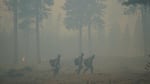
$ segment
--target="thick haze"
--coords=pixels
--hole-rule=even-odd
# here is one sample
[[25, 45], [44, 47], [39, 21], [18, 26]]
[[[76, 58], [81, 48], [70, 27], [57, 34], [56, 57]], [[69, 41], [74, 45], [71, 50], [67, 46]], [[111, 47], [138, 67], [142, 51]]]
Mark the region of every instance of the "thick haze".
[[[103, 28], [95, 29], [97, 28], [92, 28], [91, 33], [92, 31], [92, 53], [96, 54], [96, 58], [94, 62], [95, 70], [98, 72], [105, 72], [126, 71], [138, 71], [143, 71], [143, 67], [145, 62], [144, 53], [142, 34], [142, 28], [140, 20], [138, 20], [140, 16], [140, 11], [139, 11], [135, 14], [124, 15], [125, 7], [121, 5], [118, 1], [119, 0], [107, 0], [105, 4], [106, 4], [104, 19], [105, 22], [104, 31]], [[79, 31], [77, 30], [69, 30], [65, 28], [64, 22], [65, 12], [62, 8], [62, 7], [65, 2], [64, 0], [55, 0], [54, 5], [51, 12], [52, 12], [47, 19], [44, 19], [40, 27], [40, 40], [41, 54], [42, 62], [48, 65], [48, 62], [50, 58], [55, 58], [59, 52], [62, 56], [62, 61], [61, 59], [62, 64], [64, 70], [74, 67], [73, 61], [75, 57], [79, 56], [79, 46], [78, 48], [79, 41], [78, 39], [79, 35]], [[8, 10], [7, 11], [5, 7], [0, 1], [0, 57], [0, 63], [3, 64], [8, 64], [12, 63], [13, 57], [13, 31], [12, 26], [13, 26], [11, 14]], [[24, 29], [20, 29], [19, 28], [18, 33], [19, 56], [20, 62], [23, 57], [27, 58], [29, 63], [32, 64], [36, 64], [36, 34], [34, 26], [34, 24], [27, 35]], [[85, 58], [88, 57], [88, 32], [86, 28], [83, 28], [83, 37], [82, 41], [83, 45], [83, 51], [85, 55]], [[26, 36], [29, 36], [29, 41], [27, 42]], [[28, 54], [26, 53], [29, 52]]]

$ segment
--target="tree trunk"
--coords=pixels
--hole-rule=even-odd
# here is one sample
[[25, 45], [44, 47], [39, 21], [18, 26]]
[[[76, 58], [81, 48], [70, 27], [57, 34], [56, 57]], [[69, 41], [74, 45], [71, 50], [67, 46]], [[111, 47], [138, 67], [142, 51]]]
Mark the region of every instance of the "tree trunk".
[[13, 16], [14, 24], [14, 63], [17, 64], [18, 64], [18, 60], [19, 62], [18, 57], [18, 31], [17, 33], [18, 25], [18, 6], [17, 8], [18, 4], [18, 2], [19, 1], [15, 0], [16, 4], [14, 8], [15, 8], [13, 14], [14, 12]]
[[91, 28], [91, 23], [89, 23], [88, 26], [88, 53], [90, 57], [92, 54], [92, 41]]
[[37, 7], [36, 5], [37, 10], [35, 11], [37, 11], [36, 16], [36, 40], [37, 44], [36, 42], [37, 50], [37, 61], [40, 65], [41, 61], [40, 52], [40, 41], [39, 37], [40, 39], [40, 34], [39, 30], [40, 24], [39, 25], [40, 21], [40, 1], [42, 0], [37, 1], [37, 5], [36, 3]]
[[80, 24], [79, 29], [79, 55], [81, 55], [82, 51], [82, 26]]
[[149, 23], [147, 22], [149, 17], [148, 15], [148, 11], [145, 11], [147, 10], [143, 8], [142, 11], [142, 24], [143, 28], [144, 40], [144, 53], [147, 57], [148, 54], [150, 54], [150, 47], [149, 42], [150, 44], [149, 34], [149, 30], [148, 26], [149, 28]]
[[25, 46], [25, 60], [28, 65], [29, 61], [29, 56], [30, 58], [29, 53], [29, 51], [30, 47], [29, 49], [30, 45], [29, 41], [31, 40], [29, 40], [30, 38], [29, 39], [30, 35], [29, 36], [30, 33], [28, 29], [26, 32], [25, 30], [25, 37], [26, 41]]
[[57, 53], [59, 53], [60, 55], [61, 51], [61, 47], [60, 43], [61, 45], [60, 41], [61, 43], [60, 36], [60, 26], [61, 14], [59, 14], [57, 20], [56, 26], [57, 30], [56, 33], [57, 31]]

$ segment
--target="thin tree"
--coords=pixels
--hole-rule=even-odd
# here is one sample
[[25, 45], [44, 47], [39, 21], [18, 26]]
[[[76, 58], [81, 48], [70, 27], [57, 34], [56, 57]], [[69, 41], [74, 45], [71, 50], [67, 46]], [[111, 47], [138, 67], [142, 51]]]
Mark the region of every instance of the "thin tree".
[[66, 0], [66, 2], [64, 6], [64, 10], [66, 10], [66, 17], [64, 22], [66, 26], [66, 28], [71, 29], [78, 29], [79, 31], [79, 52], [81, 55], [82, 51], [82, 28], [84, 27], [88, 27], [88, 37], [89, 41], [88, 44], [89, 52], [89, 56], [91, 53], [92, 41], [91, 32], [91, 28], [93, 25], [98, 28], [99, 27], [101, 27], [104, 22], [102, 18], [103, 14], [103, 10], [105, 7], [103, 3], [101, 2], [104, 0]]
[[7, 0], [4, 2], [7, 6], [9, 11], [12, 11], [13, 16], [13, 20], [14, 24], [13, 22], [14, 37], [14, 63], [17, 64], [19, 62], [18, 57], [18, 31], [17, 33], [18, 27], [18, 6], [19, 0]]
[[[149, 55], [150, 49], [149, 41], [150, 42], [149, 36], [149, 32], [147, 31], [150, 31], [150, 28], [148, 28], [149, 24], [149, 22], [148, 24], [149, 20], [150, 6], [150, 0], [127, 0], [129, 1], [125, 1], [121, 4], [131, 7], [133, 7], [133, 6], [139, 9], [140, 11], [141, 9], [141, 14], [142, 20], [141, 18], [142, 22], [141, 20], [143, 28], [144, 40], [144, 47], [145, 55], [147, 56], [148, 53]], [[137, 7], [141, 6], [140, 7], [140, 8]]]
[[[143, 28], [143, 32], [144, 36], [143, 34], [144, 38], [144, 55], [147, 56], [148, 55], [150, 57], [149, 53], [150, 55], [150, 46], [149, 42], [150, 44], [149, 33], [150, 30], [149, 25], [150, 27], [149, 23], [149, 19], [150, 17], [149, 18], [150, 10], [150, 0], [130, 0], [123, 2], [123, 5], [129, 6], [133, 6], [137, 8], [139, 6], [141, 7], [139, 8], [141, 11], [141, 18], [140, 16], [141, 20], [140, 18]], [[145, 67], [145, 70], [149, 72], [150, 70], [150, 62], [148, 62]]]
[[[51, 5], [53, 5], [53, 0], [21, 0], [20, 4], [21, 3], [20, 7], [21, 7], [20, 11], [21, 9], [20, 15], [21, 15], [23, 20], [22, 22], [22, 26], [24, 29], [24, 26], [27, 31], [25, 32], [29, 32], [29, 26], [30, 26], [32, 22], [31, 20], [34, 18], [35, 18], [36, 36], [36, 45], [37, 49], [36, 47], [37, 51], [37, 63], [41, 63], [40, 48], [40, 24], [42, 21], [44, 19], [48, 17], [49, 13], [50, 9], [49, 11]], [[27, 48], [26, 50], [28, 50]]]
[[40, 37], [40, 32], [39, 31], [40, 25], [39, 27], [40, 19], [40, 14], [41, 4], [41, 0], [38, 0], [36, 3], [36, 24], [35, 22], [36, 26], [36, 40], [37, 44], [36, 42], [37, 50], [37, 59], [38, 63], [41, 63], [40, 50], [40, 39], [39, 41]]
[[25, 22], [26, 23], [27, 18], [28, 20], [27, 24], [28, 23], [30, 23], [33, 18], [35, 18], [36, 35], [36, 45], [37, 49], [36, 47], [37, 51], [37, 62], [40, 63], [41, 63], [40, 48], [40, 26], [41, 28], [40, 23], [41, 23], [43, 19], [47, 18], [49, 15], [50, 8], [53, 4], [53, 1], [55, 0], [20, 0], [22, 1], [22, 5], [25, 5], [20, 7], [22, 7], [24, 12], [22, 12], [22, 16], [23, 14], [25, 19], [26, 18], [24, 22], [23, 23]]
[[[37, 39], [36, 37], [37, 41], [37, 56], [38, 62], [39, 64], [41, 60], [40, 53], [40, 49], [39, 30], [40, 26], [39, 24], [42, 20], [43, 19], [46, 17], [48, 17], [49, 8], [46, 7], [51, 7], [49, 6], [53, 5], [53, 0], [6, 0], [5, 3], [8, 7], [10, 11], [11, 10], [13, 12], [14, 22], [14, 32], [15, 36], [14, 34], [15, 40], [14, 39], [15, 47], [14, 51], [15, 60], [13, 61], [17, 62], [18, 60], [18, 42], [17, 44], [18, 36], [17, 32], [18, 26], [18, 16], [20, 20], [21, 18], [21, 23], [19, 25], [20, 27], [25, 29], [28, 30], [29, 30], [29, 25], [31, 25], [31, 21], [33, 17], [34, 18], [36, 19], [36, 29]], [[19, 9], [19, 13], [18, 11]]]
[[40, 50], [40, 23], [45, 16], [48, 16], [48, 13], [46, 7], [45, 9], [45, 5], [48, 6], [54, 5], [53, 4], [53, 0], [36, 0], [36, 6], [35, 4], [36, 10], [36, 18], [35, 16], [36, 22], [35, 21], [36, 29], [36, 37], [37, 35], [36, 40], [37, 44], [36, 42], [37, 50], [37, 60], [40, 65], [41, 61]]
[[30, 56], [29, 51], [30, 51], [29, 48], [29, 39], [30, 35], [29, 34], [31, 33], [29, 33], [31, 29], [31, 25], [33, 24], [33, 20], [35, 13], [35, 0], [20, 0], [19, 5], [19, 16], [18, 14], [19, 18], [19, 21], [20, 19], [19, 24], [19, 28], [23, 30], [25, 35], [24, 35], [26, 40], [25, 41], [25, 52], [24, 50], [25, 54], [25, 57], [24, 58], [27, 64], [29, 61], [28, 61]]

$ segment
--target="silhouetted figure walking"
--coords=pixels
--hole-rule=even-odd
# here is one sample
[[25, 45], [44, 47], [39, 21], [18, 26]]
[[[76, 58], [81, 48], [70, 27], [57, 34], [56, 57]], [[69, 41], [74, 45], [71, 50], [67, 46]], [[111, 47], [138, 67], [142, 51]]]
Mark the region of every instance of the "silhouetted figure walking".
[[81, 74], [80, 73], [83, 67], [82, 62], [83, 64], [83, 58], [84, 54], [82, 53], [81, 52], [81, 56], [77, 57], [74, 61], [75, 65], [79, 68], [76, 69], [77, 74]]
[[[146, 71], [150, 72], [150, 61], [146, 64], [145, 69]], [[147, 56], [150, 58], [150, 55]]]
[[92, 56], [87, 58], [87, 59], [84, 60], [85, 70], [84, 68], [84, 73], [90, 69], [90, 72], [93, 73], [93, 68], [94, 70], [93, 65], [93, 60], [95, 56], [96, 55], [92, 55]]
[[49, 62], [51, 66], [53, 68], [52, 71], [53, 69], [53, 74], [56, 75], [59, 73], [61, 67], [60, 66], [60, 60], [61, 56], [62, 55], [58, 54], [57, 58], [53, 59], [52, 58]]

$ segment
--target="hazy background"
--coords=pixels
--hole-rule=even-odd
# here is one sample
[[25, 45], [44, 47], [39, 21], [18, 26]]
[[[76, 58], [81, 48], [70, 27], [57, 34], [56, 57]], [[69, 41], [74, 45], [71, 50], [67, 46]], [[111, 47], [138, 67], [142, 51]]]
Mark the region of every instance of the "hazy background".
[[[144, 50], [142, 32], [141, 27], [142, 29], [141, 23], [139, 19], [140, 13], [128, 15], [124, 15], [125, 7], [120, 4], [117, 0], [107, 0], [106, 3], [105, 14], [104, 18], [105, 24], [104, 30], [100, 28], [98, 29], [92, 28], [92, 53], [96, 54], [96, 57], [94, 61], [95, 71], [98, 72], [139, 72], [143, 71], [143, 67], [144, 67], [146, 58], [144, 56]], [[49, 59], [54, 58], [56, 57], [59, 52], [62, 56], [62, 60], [61, 60], [63, 68], [61, 69], [69, 71], [70, 73], [75, 68], [73, 63], [74, 63], [73, 59], [79, 55], [78, 39], [79, 35], [79, 31], [77, 30], [70, 30], [66, 29], [64, 24], [63, 22], [65, 15], [65, 11], [61, 9], [63, 5], [65, 1], [66, 0], [55, 0], [54, 5], [52, 8], [52, 12], [46, 20], [45, 18], [41, 25], [40, 32], [40, 41], [41, 53], [42, 61], [43, 65], [48, 65], [48, 63]], [[11, 12], [7, 11], [5, 5], [0, 2], [0, 64], [3, 65], [8, 65], [12, 63], [13, 61], [13, 33], [12, 24], [13, 26]], [[36, 40], [35, 38], [36, 34], [35, 29], [36, 28], [32, 27], [29, 32], [29, 38], [28, 49], [26, 49], [27, 45], [26, 38], [26, 34], [24, 30], [19, 28], [18, 33], [19, 50], [19, 54], [20, 64], [22, 58], [25, 57], [25, 62], [27, 58], [28, 59], [28, 63], [32, 65], [36, 65]], [[85, 58], [88, 57], [88, 32], [86, 28], [83, 28], [83, 37], [82, 41], [83, 45], [83, 51], [85, 55]], [[27, 50], [29, 53], [27, 57], [26, 55]]]

